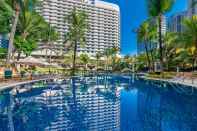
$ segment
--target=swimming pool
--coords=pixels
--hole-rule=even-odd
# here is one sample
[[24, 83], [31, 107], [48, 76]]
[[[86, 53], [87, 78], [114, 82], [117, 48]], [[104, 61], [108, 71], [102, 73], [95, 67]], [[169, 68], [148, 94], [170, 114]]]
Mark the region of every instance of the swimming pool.
[[125, 76], [103, 75], [102, 76], [84, 77], [77, 77], [69, 79], [57, 79], [37, 82], [32, 84], [21, 85], [13, 89], [2, 91], [0, 95], [0, 131], [79, 131], [197, 131], [197, 91], [195, 88], [163, 82], [142, 79], [135, 76]]

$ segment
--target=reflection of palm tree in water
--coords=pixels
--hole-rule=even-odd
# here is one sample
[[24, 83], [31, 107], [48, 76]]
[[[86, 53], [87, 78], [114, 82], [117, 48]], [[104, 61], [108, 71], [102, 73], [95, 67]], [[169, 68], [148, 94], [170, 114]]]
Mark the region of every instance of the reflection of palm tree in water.
[[[52, 108], [46, 109], [46, 105], [44, 103], [36, 101], [37, 102], [35, 102], [30, 99], [25, 98], [21, 96], [17, 96], [22, 94], [19, 94], [15, 96], [14, 96], [8, 92], [7, 94], [3, 94], [4, 97], [7, 104], [5, 106], [7, 109], [7, 116], [5, 120], [9, 123], [6, 124], [4, 124], [9, 126], [9, 130], [7, 131], [20, 131], [31, 130], [36, 131], [45, 129], [48, 125], [48, 123], [54, 119], [53, 117], [55, 113], [55, 110]], [[7, 128], [2, 127], [5, 129]], [[47, 118], [45, 117], [48, 116]]]
[[69, 101], [71, 102], [68, 102], [68, 106], [69, 110], [66, 114], [66, 118], [70, 121], [69, 130], [72, 131], [86, 131], [87, 129], [87, 127], [88, 123], [84, 121], [84, 120], [86, 116], [86, 112], [85, 108], [80, 104], [82, 103], [78, 103], [76, 92], [77, 89], [76, 84], [76, 78], [71, 78], [71, 84], [72, 94], [72, 98], [68, 97], [66, 97], [67, 101]]

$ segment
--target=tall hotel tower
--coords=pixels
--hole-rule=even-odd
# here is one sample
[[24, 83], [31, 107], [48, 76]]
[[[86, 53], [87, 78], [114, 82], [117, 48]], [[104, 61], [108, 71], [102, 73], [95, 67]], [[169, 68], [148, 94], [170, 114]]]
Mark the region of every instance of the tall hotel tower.
[[[55, 27], [60, 34], [61, 35], [60, 40], [56, 41], [57, 46], [56, 46], [59, 53], [61, 48], [63, 53], [67, 50], [65, 45], [63, 43], [66, 32], [68, 32], [68, 25], [65, 21], [65, 16], [67, 16], [73, 9], [75, 6], [77, 9], [84, 10], [88, 15], [88, 21], [89, 29], [86, 36], [86, 42], [85, 46], [77, 48], [78, 53], [86, 53], [90, 55], [90, 56], [94, 56], [98, 52], [103, 52], [105, 49], [115, 47], [119, 48], [120, 46], [120, 11], [118, 6], [114, 4], [97, 0], [42, 0], [42, 3], [40, 7], [38, 7], [38, 11], [46, 20], [48, 22], [54, 27]], [[45, 53], [41, 50], [38, 51], [33, 54], [41, 54]]]

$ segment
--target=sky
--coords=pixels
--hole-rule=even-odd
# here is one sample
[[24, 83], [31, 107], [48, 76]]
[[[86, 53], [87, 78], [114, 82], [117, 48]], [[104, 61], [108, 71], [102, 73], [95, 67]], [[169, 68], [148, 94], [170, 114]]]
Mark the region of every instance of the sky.
[[[137, 45], [136, 34], [132, 32], [135, 29], [145, 20], [146, 20], [148, 16], [147, 12], [146, 3], [147, 0], [103, 0], [105, 1], [117, 4], [119, 5], [121, 13], [121, 54], [124, 55], [132, 55], [136, 54], [137, 50]], [[176, 1], [171, 11], [167, 14], [165, 15], [169, 16], [175, 13], [183, 11], [187, 9], [187, 1], [189, 0], [176, 0]]]

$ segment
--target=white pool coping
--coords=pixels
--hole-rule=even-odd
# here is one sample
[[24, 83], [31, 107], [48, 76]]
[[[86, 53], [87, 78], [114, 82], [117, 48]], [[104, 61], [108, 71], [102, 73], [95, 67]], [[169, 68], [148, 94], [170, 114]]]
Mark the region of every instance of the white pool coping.
[[143, 78], [149, 80], [154, 80], [158, 81], [167, 82], [175, 84], [180, 84], [186, 86], [194, 87], [197, 88], [197, 80], [195, 80], [193, 84], [191, 83], [186, 82], [184, 81], [185, 82], [182, 81], [170, 79], [165, 79], [155, 78], [151, 78], [143, 76], [140, 78]]
[[31, 80], [19, 82], [12, 82], [3, 84], [1, 85], [0, 83], [0, 91], [7, 89], [8, 89], [18, 86], [26, 84], [29, 84], [41, 81], [50, 80], [55, 78], [49, 77], [40, 79], [32, 80]]

